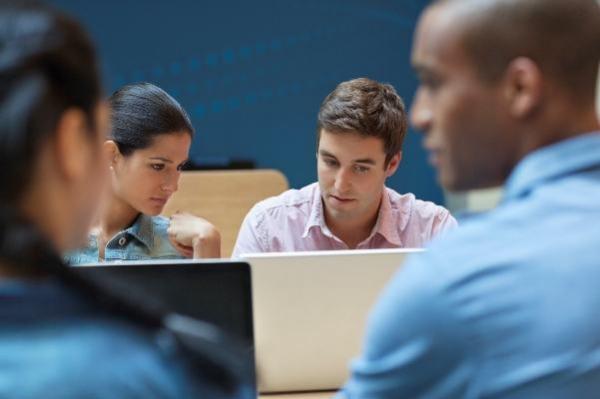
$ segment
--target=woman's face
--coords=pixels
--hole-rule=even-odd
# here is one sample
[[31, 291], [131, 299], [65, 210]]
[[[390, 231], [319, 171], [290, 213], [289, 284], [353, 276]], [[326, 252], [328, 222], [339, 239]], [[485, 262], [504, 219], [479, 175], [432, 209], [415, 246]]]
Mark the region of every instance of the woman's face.
[[149, 147], [137, 150], [126, 157], [118, 153], [111, 162], [112, 185], [113, 193], [119, 198], [128, 204], [135, 210], [144, 214], [154, 216], [160, 214], [169, 198], [178, 188], [178, 182], [182, 167], [188, 159], [189, 150], [191, 145], [191, 136], [187, 131], [157, 135]]

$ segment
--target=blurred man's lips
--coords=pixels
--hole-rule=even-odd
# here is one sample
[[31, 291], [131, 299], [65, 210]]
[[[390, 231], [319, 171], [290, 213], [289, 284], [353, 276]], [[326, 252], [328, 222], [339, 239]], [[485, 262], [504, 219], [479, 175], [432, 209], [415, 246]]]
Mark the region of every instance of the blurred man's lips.
[[428, 161], [432, 166], [437, 167], [440, 165], [440, 152], [438, 151], [429, 151], [428, 156]]
[[436, 146], [433, 144], [425, 142], [424, 147], [428, 154], [428, 161], [431, 165], [435, 167], [439, 166], [440, 162], [441, 155], [441, 151], [440, 147]]

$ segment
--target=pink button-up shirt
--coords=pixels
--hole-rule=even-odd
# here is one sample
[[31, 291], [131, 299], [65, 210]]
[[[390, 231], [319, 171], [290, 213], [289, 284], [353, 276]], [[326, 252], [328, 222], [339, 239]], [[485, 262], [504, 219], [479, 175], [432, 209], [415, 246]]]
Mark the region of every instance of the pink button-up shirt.
[[[248, 253], [349, 249], [347, 245], [330, 231], [325, 222], [321, 194], [318, 183], [313, 183], [299, 190], [291, 189], [278, 196], [269, 198], [258, 203], [253, 207], [243, 221], [232, 256], [236, 257]], [[386, 187], [384, 192], [376, 223], [369, 237], [358, 245], [356, 249], [393, 248], [420, 248], [437, 234], [446, 229], [455, 227], [457, 223], [448, 210], [431, 202], [419, 200], [412, 194], [400, 194]]]

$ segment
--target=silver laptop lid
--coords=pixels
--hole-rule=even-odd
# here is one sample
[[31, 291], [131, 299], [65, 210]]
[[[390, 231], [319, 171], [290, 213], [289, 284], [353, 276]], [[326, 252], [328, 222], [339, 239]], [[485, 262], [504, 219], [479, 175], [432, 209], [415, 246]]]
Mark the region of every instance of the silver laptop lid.
[[359, 354], [368, 313], [383, 288], [408, 255], [423, 251], [420, 249], [382, 249], [376, 250], [321, 251], [309, 252], [247, 254], [242, 257], [251, 264], [252, 274], [255, 342], [259, 391], [266, 392], [338, 389], [347, 378], [349, 361]]

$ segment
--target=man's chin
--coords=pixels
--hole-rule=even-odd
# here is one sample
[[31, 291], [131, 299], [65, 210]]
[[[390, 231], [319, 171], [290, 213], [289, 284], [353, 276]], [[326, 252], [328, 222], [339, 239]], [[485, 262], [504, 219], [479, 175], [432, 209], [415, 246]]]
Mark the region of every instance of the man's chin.
[[337, 220], [342, 221], [350, 220], [356, 217], [356, 212], [352, 209], [342, 209], [335, 207], [329, 206], [327, 210], [328, 210], [328, 213], [333, 219]]
[[465, 175], [460, 176], [456, 175], [449, 175], [439, 174], [438, 181], [445, 190], [458, 193], [473, 190], [487, 189], [489, 188], [501, 186], [503, 183], [502, 179], [484, 179], [480, 177], [470, 179]]

